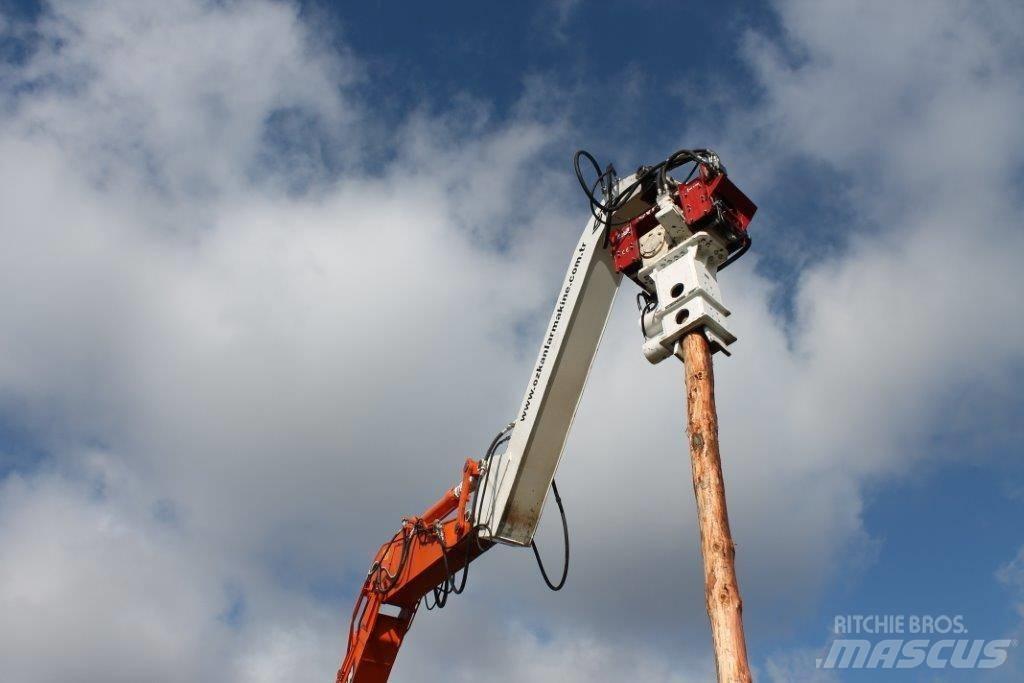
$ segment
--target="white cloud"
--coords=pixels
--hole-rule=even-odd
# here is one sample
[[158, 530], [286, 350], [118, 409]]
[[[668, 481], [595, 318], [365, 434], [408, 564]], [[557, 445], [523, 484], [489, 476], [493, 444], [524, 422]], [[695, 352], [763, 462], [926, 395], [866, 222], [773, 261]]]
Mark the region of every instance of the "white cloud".
[[1017, 605], [1018, 610], [1024, 617], [1024, 546], [1018, 552], [1015, 558], [1003, 565], [997, 570], [996, 575], [997, 579], [1010, 591], [1016, 600], [1020, 601]]
[[[197, 2], [173, 2], [147, 8], [127, 0], [111, 2], [54, 3], [40, 23], [43, 38], [29, 63], [11, 75], [12, 85], [24, 90], [15, 124], [25, 138], [55, 142], [76, 170], [96, 182], [111, 186], [140, 179], [181, 206], [213, 194], [245, 190], [247, 176], [276, 161], [293, 164], [286, 172], [292, 177], [315, 178], [322, 173], [315, 153], [276, 160], [268, 140], [277, 130], [267, 120], [284, 126], [291, 116], [306, 121], [305, 139], [336, 143], [356, 141], [345, 135], [356, 114], [342, 96], [342, 90], [360, 76], [356, 65], [342, 54], [329, 54], [319, 46], [313, 33], [299, 20], [297, 7], [287, 3], [261, 2], [221, 5]], [[348, 154], [359, 145], [347, 145]]]
[[113, 499], [103, 493], [102, 482], [109, 474], [95, 471], [108, 464], [99, 462], [92, 465], [93, 486], [54, 475], [26, 480], [14, 475], [5, 478], [0, 494], [0, 625], [4, 638], [0, 650], [9, 680], [171, 680], [215, 678], [223, 667], [217, 655], [232, 637], [216, 616], [226, 603], [217, 578], [217, 562], [204, 547], [201, 552], [172, 527], [152, 519], [132, 501], [123, 499], [135, 488], [118, 481]]
[[[6, 479], [0, 492], [0, 606], [7, 615], [30, 595], [36, 617], [28, 625], [0, 621], [0, 654], [18, 680], [109, 680], [109, 664], [131, 645], [125, 676], [177, 680], [313, 680], [328, 677], [339, 656], [344, 612], [305, 589], [311, 584], [359, 578], [374, 547], [400, 518], [429, 504], [514, 410], [534, 349], [532, 329], [543, 317], [584, 215], [570, 181], [545, 158], [567, 124], [524, 117], [497, 126], [476, 110], [439, 118], [414, 113], [398, 132], [381, 132], [347, 87], [361, 77], [357, 58], [328, 51], [287, 3], [216, 4], [183, 1], [144, 11], [134, 3], [59, 4], [42, 27], [51, 44], [4, 82], [31, 84], [0, 124], [0, 232], [0, 403], [53, 452], [51, 468]], [[896, 8], [883, 19], [820, 4], [786, 4], [779, 8], [787, 39], [751, 38], [747, 53], [764, 91], [764, 101], [726, 122], [729, 167], [741, 178], [781, 157], [827, 163], [850, 180], [844, 194], [872, 233], [853, 236], [844, 252], [803, 272], [791, 331], [768, 312], [774, 283], [753, 271], [752, 256], [722, 276], [742, 339], [736, 356], [717, 365], [728, 485], [750, 629], [785, 629], [812, 604], [836, 564], [873, 549], [860, 526], [863, 481], [911, 468], [962, 387], [985, 386], [1019, 363], [1024, 333], [1015, 308], [1018, 199], [1006, 178], [1019, 166], [1019, 62], [999, 58], [1015, 48], [993, 6], [977, 16]], [[706, 680], [708, 644], [683, 426], [680, 367], [645, 365], [628, 296], [613, 316], [560, 476], [573, 530], [574, 568], [566, 591], [553, 598], [541, 589], [529, 554], [497, 548], [475, 565], [469, 593], [442, 614], [421, 614], [395, 676], [422, 681], [417, 663], [466, 679], [499, 669], [506, 680], [584, 680], [637, 670], [648, 680]], [[359, 170], [369, 137], [397, 159], [375, 174]], [[482, 643], [472, 657], [452, 663], [435, 654], [471, 635]], [[58, 641], [42, 634], [80, 632], [78, 658], [49, 656]], [[906, 38], [861, 47], [880, 25]], [[984, 419], [982, 404], [957, 416], [967, 426]], [[546, 527], [540, 542], [553, 555], [560, 539]], [[766, 174], [751, 183], [763, 192], [799, 190], [771, 186]], [[244, 605], [237, 624], [225, 617], [234, 598]], [[958, 50], [929, 52], [945, 35]], [[173, 512], [173, 525], [152, 514], [164, 504]], [[772, 234], [770, 216], [754, 225], [760, 236]], [[276, 145], [274, 135], [314, 145]], [[100, 471], [106, 494], [90, 494]]]
[[1019, 655], [1019, 644], [1024, 633], [1024, 546], [1017, 551], [1015, 557], [998, 568], [995, 574], [996, 579], [1005, 586], [1021, 619], [1008, 634], [1001, 636], [1012, 639], [1015, 645], [1011, 651], [1006, 664], [998, 670], [1002, 680], [1008, 681], [1019, 680], [1024, 666]]

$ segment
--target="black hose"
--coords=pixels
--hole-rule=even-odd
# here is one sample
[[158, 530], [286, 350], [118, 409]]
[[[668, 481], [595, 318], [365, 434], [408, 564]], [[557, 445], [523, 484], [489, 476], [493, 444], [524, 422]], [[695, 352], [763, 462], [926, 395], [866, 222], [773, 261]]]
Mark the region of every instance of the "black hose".
[[477, 489], [473, 503], [473, 515], [472, 520], [475, 524], [479, 519], [482, 508], [483, 502], [490, 478], [492, 470], [490, 463], [497, 449], [511, 438], [511, 432], [515, 423], [510, 423], [495, 436], [487, 450], [483, 459], [485, 464], [486, 470], [477, 485]]
[[752, 243], [751, 237], [745, 234], [743, 241], [739, 249], [732, 253], [717, 269], [720, 272], [744, 255], [750, 247]]
[[553, 479], [552, 488], [556, 502], [560, 512], [562, 522], [564, 538], [564, 563], [561, 578], [557, 584], [552, 583], [546, 571], [535, 541], [530, 542], [543, 579], [548, 588], [553, 591], [558, 591], [562, 589], [566, 582], [568, 574], [570, 558], [570, 547], [568, 526], [563, 504], [558, 491], [555, 481]]
[[[637, 216], [615, 221], [611, 217], [621, 209], [632, 197], [638, 188], [646, 187], [651, 182], [655, 182], [660, 193], [667, 190], [670, 171], [690, 163], [694, 164], [691, 174], [699, 167], [706, 167], [715, 172], [724, 172], [717, 155], [709, 149], [682, 149], [673, 153], [666, 159], [652, 166], [645, 166], [638, 169], [633, 183], [617, 192], [618, 179], [614, 166], [609, 163], [603, 172], [600, 165], [592, 154], [584, 150], [578, 150], [573, 157], [574, 168], [579, 185], [587, 196], [591, 212], [597, 224], [612, 227], [627, 223]], [[593, 184], [587, 184], [581, 164], [584, 159], [597, 176]], [[599, 187], [602, 193], [599, 199], [596, 193]]]
[[646, 340], [648, 336], [646, 329], [645, 316], [657, 308], [657, 300], [656, 296], [650, 294], [642, 289], [637, 294], [636, 303], [637, 301], [637, 307], [640, 312], [639, 322], [642, 333]]

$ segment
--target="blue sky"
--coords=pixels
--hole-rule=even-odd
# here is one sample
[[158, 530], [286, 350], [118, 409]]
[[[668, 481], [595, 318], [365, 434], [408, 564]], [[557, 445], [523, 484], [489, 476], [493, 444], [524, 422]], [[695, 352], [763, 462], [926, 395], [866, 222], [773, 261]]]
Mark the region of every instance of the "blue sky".
[[[684, 146], [717, 148], [734, 178], [759, 204], [751, 255], [721, 278], [741, 339], [736, 356], [718, 363], [725, 464], [752, 657], [760, 681], [876, 680], [878, 673], [815, 671], [835, 614], [963, 614], [973, 638], [1018, 638], [1024, 616], [1024, 462], [1020, 252], [1024, 15], [1009, 2], [836, 5], [788, 0], [712, 5], [586, 2], [412, 5], [175, 0], [154, 8], [128, 2], [3, 3], [0, 144], [5, 255], [0, 256], [0, 628], [0, 654], [19, 681], [108, 680], [112, 660], [130, 649], [124, 680], [326, 680], [341, 654], [341, 629], [370, 554], [399, 518], [430, 503], [515, 408], [571, 246], [587, 216], [569, 161], [580, 146], [626, 171]], [[502, 548], [480, 559], [467, 594], [443, 613], [421, 614], [395, 671], [396, 681], [488, 676], [498, 680], [708, 680], [711, 667], [688, 467], [681, 447], [679, 368], [645, 364], [627, 295], [617, 304], [559, 474], [578, 558], [565, 593], [546, 594], [528, 556]], [[890, 671], [892, 681], [1017, 680], [1018, 649], [995, 671]], [[472, 637], [482, 644], [464, 662], [437, 658], [453, 642]], [[545, 548], [560, 542], [550, 518], [540, 533]], [[608, 426], [645, 424], [643, 435]]]

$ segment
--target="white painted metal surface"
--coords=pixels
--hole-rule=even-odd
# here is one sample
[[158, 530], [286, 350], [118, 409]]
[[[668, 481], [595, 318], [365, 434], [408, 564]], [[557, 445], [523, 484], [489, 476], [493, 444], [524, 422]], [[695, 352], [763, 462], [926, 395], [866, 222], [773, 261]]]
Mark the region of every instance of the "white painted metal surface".
[[490, 491], [486, 494], [478, 522], [493, 530], [492, 540], [518, 545], [529, 545], [532, 539], [614, 299], [621, 277], [614, 269], [610, 252], [605, 247], [605, 230], [592, 219], [588, 224], [573, 253], [524, 396], [505, 454], [492, 460], [487, 478]]
[[644, 327], [647, 339], [643, 347], [644, 356], [652, 363], [657, 363], [674, 354], [677, 343], [684, 335], [694, 329], [703, 328], [714, 349], [729, 353], [728, 346], [737, 339], [726, 323], [730, 312], [723, 304], [717, 278], [717, 268], [727, 257], [726, 246], [706, 232], [698, 232], [675, 246], [653, 263], [641, 269], [637, 275], [638, 280], [656, 290], [658, 306], [644, 318]]

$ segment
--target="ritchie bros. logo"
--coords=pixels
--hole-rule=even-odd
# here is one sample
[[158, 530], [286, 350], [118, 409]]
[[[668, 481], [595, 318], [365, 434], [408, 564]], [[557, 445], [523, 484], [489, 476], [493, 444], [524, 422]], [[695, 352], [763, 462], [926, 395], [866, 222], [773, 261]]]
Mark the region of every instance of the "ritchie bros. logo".
[[826, 655], [816, 660], [816, 667], [822, 669], [912, 669], [921, 667], [933, 669], [994, 669], [1006, 663], [1009, 648], [1016, 646], [1016, 641], [1008, 639], [979, 639], [966, 637], [968, 632], [962, 615], [837, 615], [834, 620], [833, 632], [835, 636]]

